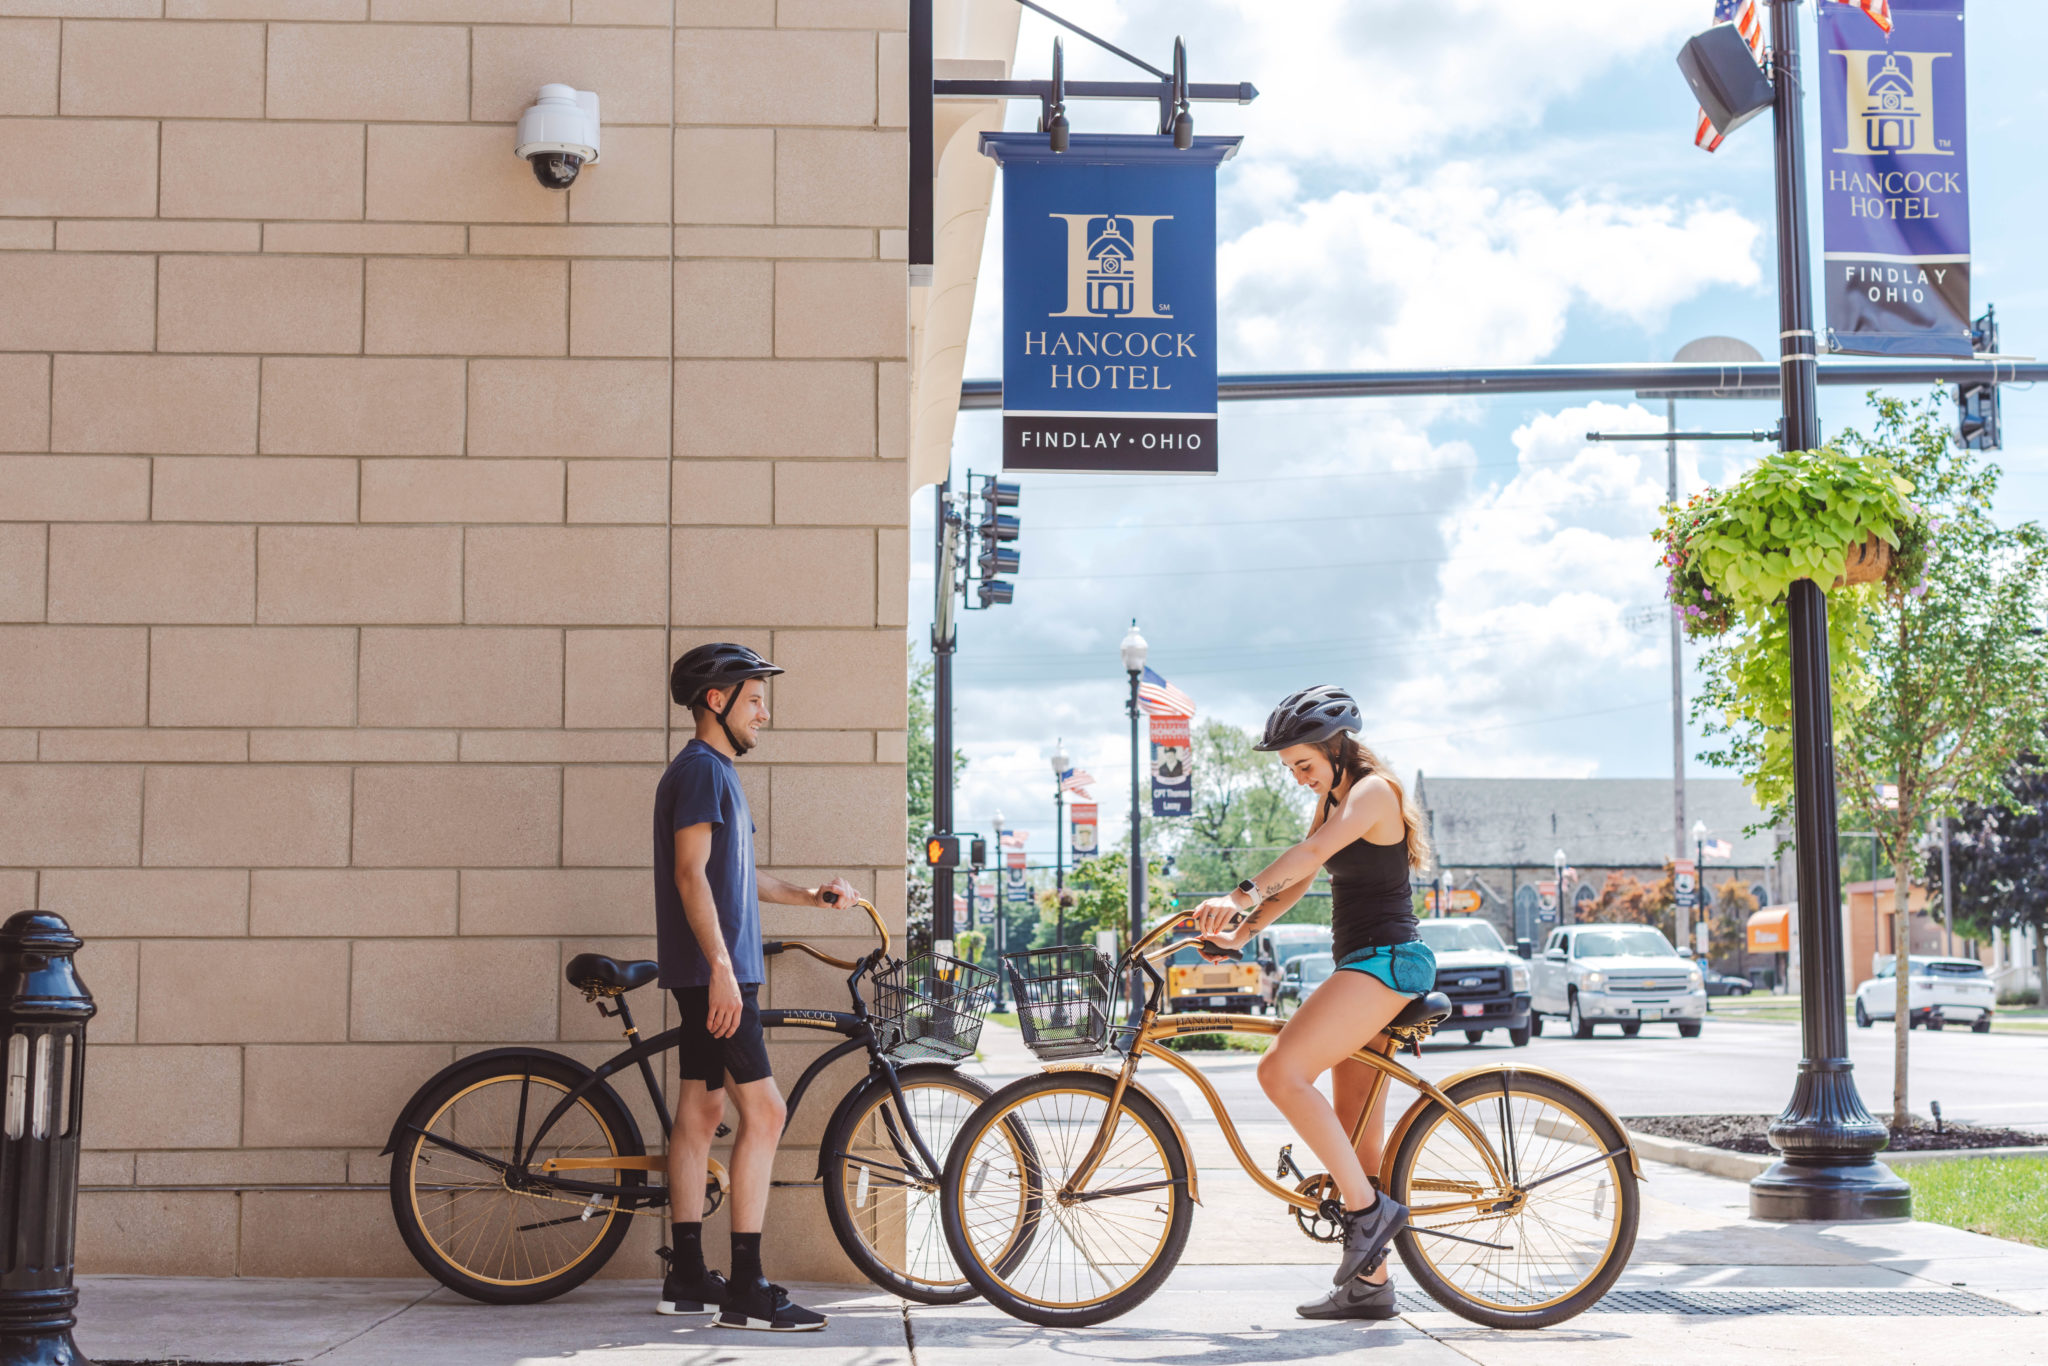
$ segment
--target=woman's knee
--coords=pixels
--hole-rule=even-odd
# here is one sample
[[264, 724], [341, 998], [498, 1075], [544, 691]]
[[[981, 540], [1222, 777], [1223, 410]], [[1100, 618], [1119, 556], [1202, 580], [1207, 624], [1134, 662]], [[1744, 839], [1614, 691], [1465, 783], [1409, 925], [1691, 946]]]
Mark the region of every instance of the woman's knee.
[[1299, 1090], [1304, 1084], [1312, 1084], [1312, 1079], [1303, 1074], [1287, 1053], [1276, 1048], [1269, 1051], [1261, 1057], [1256, 1070], [1259, 1083], [1270, 1099]]

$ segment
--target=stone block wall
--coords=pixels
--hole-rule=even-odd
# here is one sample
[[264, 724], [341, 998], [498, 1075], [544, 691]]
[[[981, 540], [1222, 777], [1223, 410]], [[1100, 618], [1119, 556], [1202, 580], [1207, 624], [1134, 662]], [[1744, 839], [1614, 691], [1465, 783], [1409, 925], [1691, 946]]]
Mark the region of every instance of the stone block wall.
[[[57, 910], [87, 939], [81, 970], [101, 1006], [89, 1034], [81, 1267], [95, 1271], [276, 1275], [417, 1274], [392, 1228], [379, 1149], [404, 1099], [440, 1066], [483, 1047], [532, 1040], [595, 1061], [620, 1040], [561, 979], [572, 953], [652, 954], [649, 817], [654, 780], [690, 726], [666, 701], [666, 661], [704, 639], [743, 639], [792, 669], [772, 687], [773, 731], [743, 764], [768, 865], [795, 881], [845, 872], [901, 926], [907, 490], [904, 0], [5, 0], [0, 9], [0, 471], [0, 907]], [[770, 1219], [769, 1265], [781, 1277], [849, 1279], [810, 1181], [818, 1126], [838, 1089], [828, 1081], [799, 1118]], [[514, 120], [550, 80], [600, 93], [603, 156], [566, 194], [543, 190], [512, 152]], [[868, 942], [858, 916], [769, 909], [767, 926], [851, 953]], [[842, 1006], [837, 979], [772, 968], [774, 1003]], [[643, 1219], [610, 1274], [654, 1275], [655, 1220]], [[788, 1079], [818, 1048], [802, 1039], [777, 1047]], [[651, 989], [639, 1001], [643, 1026], [670, 1014]]]

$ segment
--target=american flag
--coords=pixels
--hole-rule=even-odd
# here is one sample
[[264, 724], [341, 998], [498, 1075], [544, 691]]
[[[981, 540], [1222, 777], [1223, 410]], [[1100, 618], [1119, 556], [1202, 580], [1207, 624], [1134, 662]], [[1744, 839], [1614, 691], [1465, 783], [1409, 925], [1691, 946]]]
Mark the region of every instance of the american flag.
[[1709, 840], [1702, 843], [1700, 852], [1704, 859], [1713, 859], [1726, 860], [1732, 857], [1733, 849], [1731, 842], [1723, 840]]
[[1140, 706], [1150, 715], [1194, 716], [1196, 709], [1192, 698], [1169, 683], [1148, 665], [1143, 669], [1138, 690]]
[[1084, 769], [1074, 767], [1063, 771], [1059, 776], [1058, 783], [1062, 790], [1073, 791], [1085, 798], [1089, 795], [1086, 789], [1092, 786], [1097, 780]]
[[[1715, 0], [1713, 23], [1734, 23], [1760, 65], [1764, 65], [1765, 19], [1758, 0]], [[1889, 35], [1893, 27], [1888, 0], [1833, 0], [1837, 3], [1855, 5], [1881, 29]], [[1696, 121], [1695, 145], [1709, 152], [1716, 151], [1723, 141], [1702, 109]]]
[[1001, 846], [1006, 849], [1023, 849], [1027, 844], [1028, 832], [1013, 830], [1009, 830], [1002, 833], [1000, 840]]

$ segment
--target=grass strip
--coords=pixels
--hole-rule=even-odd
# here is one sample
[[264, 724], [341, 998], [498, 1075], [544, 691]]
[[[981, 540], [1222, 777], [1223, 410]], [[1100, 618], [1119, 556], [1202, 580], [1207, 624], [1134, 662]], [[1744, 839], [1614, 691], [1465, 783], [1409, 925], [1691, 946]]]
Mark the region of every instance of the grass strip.
[[2006, 1239], [2048, 1248], [2048, 1156], [2004, 1159], [1976, 1159], [1904, 1164], [1895, 1169], [1912, 1187], [1914, 1217]]

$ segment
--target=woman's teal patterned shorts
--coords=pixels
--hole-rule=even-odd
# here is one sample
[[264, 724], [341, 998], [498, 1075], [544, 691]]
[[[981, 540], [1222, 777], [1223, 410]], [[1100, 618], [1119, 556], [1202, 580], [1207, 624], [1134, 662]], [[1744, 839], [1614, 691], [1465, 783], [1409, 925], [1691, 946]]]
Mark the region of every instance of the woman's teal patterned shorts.
[[1397, 992], [1412, 997], [1434, 989], [1436, 977], [1436, 959], [1428, 944], [1419, 939], [1397, 944], [1378, 946], [1357, 950], [1336, 966], [1340, 969], [1367, 973]]

